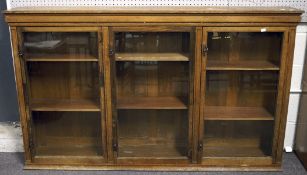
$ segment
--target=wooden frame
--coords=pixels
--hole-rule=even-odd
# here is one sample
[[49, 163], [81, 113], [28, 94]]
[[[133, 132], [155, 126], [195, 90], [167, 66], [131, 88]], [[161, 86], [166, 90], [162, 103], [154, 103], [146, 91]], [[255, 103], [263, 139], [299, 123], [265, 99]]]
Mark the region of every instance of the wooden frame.
[[[27, 88], [23, 88], [23, 93], [28, 95], [24, 97], [25, 99], [26, 117], [28, 121], [27, 128], [29, 129], [24, 133], [27, 133], [29, 138], [33, 137], [31, 130], [31, 126], [28, 125], [31, 121], [31, 113], [29, 109], [29, 101], [25, 98], [29, 98], [29, 84], [27, 72], [24, 59], [22, 54], [20, 54], [22, 49], [22, 33], [25, 32], [85, 32], [95, 32], [100, 35], [100, 28], [96, 27], [80, 27], [82, 28], [66, 27], [61, 28], [55, 27], [23, 27], [19, 29], [17, 33], [16, 33], [19, 40], [17, 53], [20, 61], [23, 66], [22, 66], [21, 70], [23, 86], [27, 86]], [[60, 160], [65, 163], [69, 164], [73, 164], [83, 162], [83, 163], [88, 162], [97, 162], [94, 164], [100, 164], [107, 161], [107, 155], [106, 142], [105, 138], [106, 138], [105, 132], [102, 132], [101, 140], [103, 144], [102, 146], [104, 151], [103, 155], [105, 156], [101, 158], [92, 157], [85, 158], [87, 157], [81, 157], [77, 158], [71, 157], [48, 157], [41, 156], [35, 157], [33, 154], [34, 150], [31, 139], [29, 139], [29, 145], [27, 146], [29, 150], [31, 150], [30, 158], [26, 156], [26, 160], [40, 164], [44, 164], [47, 162], [55, 164]], [[95, 111], [101, 112], [101, 128], [106, 128], [105, 117], [104, 110], [105, 112], [104, 99], [104, 92], [102, 87], [100, 87], [100, 109], [92, 109]], [[103, 73], [102, 62], [103, 52], [98, 52], [99, 79], [104, 79]], [[99, 50], [102, 50], [103, 45], [103, 41], [101, 36], [97, 34], [97, 40], [99, 41], [98, 46]], [[33, 108], [37, 111], [48, 111], [51, 109], [45, 109], [44, 105], [43, 107]], [[56, 106], [51, 108], [54, 111], [64, 111], [61, 109], [56, 109]], [[91, 110], [83, 110], [81, 109], [77, 111], [93, 111]], [[45, 61], [40, 59], [37, 61]], [[62, 61], [61, 59], [57, 61]]]
[[[173, 27], [163, 26], [159, 27], [154, 26], [150, 27], [110, 27], [109, 31], [110, 35], [110, 42], [109, 40], [110, 45], [109, 47], [113, 50], [115, 50], [114, 42], [114, 38], [115, 32], [189, 32], [193, 37], [195, 30], [191, 27]], [[188, 162], [187, 160], [180, 158], [163, 158], [165, 157], [157, 158], [149, 158], [143, 157], [139, 158], [127, 157], [117, 157], [118, 155], [116, 153], [112, 156], [117, 158], [113, 160], [119, 164], [141, 164], [147, 162], [150, 164], [164, 164], [168, 163], [173, 164], [187, 164]], [[197, 85], [191, 81], [190, 99], [192, 101], [188, 108], [190, 108], [189, 113], [189, 146], [190, 158], [192, 158], [192, 147], [193, 139], [192, 132], [194, 117], [193, 112], [194, 106], [192, 105], [196, 102], [193, 102], [195, 97], [192, 95], [195, 90], [193, 90], [193, 87], [197, 87]], [[111, 54], [113, 62], [110, 60], [112, 66], [111, 67], [113, 76], [113, 87], [115, 86], [116, 77], [114, 72], [116, 68], [115, 67], [116, 61], [115, 54]], [[113, 134], [110, 130], [110, 134], [113, 139], [112, 143], [117, 145], [117, 133], [116, 128]], [[192, 56], [191, 66], [193, 67], [197, 62], [200, 59]], [[114, 89], [111, 93], [114, 97], [111, 99], [106, 100], [108, 101], [116, 101], [116, 93]], [[194, 80], [193, 74], [196, 74], [192, 67], [190, 80]], [[114, 121], [118, 121], [116, 114], [112, 114], [113, 119], [108, 119]], [[195, 53], [200, 52], [195, 47]], [[111, 111], [115, 111], [115, 106], [113, 106]], [[114, 146], [113, 148], [109, 145], [115, 153]], [[190, 43], [193, 45], [197, 45], [197, 43]], [[117, 125], [113, 123], [112, 126]]]
[[[15, 74], [21, 122], [25, 152], [26, 168], [31, 169], [78, 169], [107, 170], [164, 170], [195, 171], [217, 170], [266, 171], [270, 170], [275, 171], [280, 169], [281, 165], [285, 127], [289, 94], [295, 35], [295, 27], [300, 20], [301, 11], [291, 8], [280, 9], [276, 8], [222, 8], [218, 7], [202, 8], [196, 7], [187, 9], [175, 8], [147, 9], [143, 8], [88, 8], [83, 9], [47, 8], [43, 10], [32, 8], [22, 8], [5, 11], [5, 18], [10, 26], [13, 51]], [[188, 157], [184, 159], [173, 157], [119, 157], [116, 148], [118, 144], [117, 131], [118, 120], [116, 112], [116, 68], [114, 49], [115, 44], [114, 32], [190, 32], [190, 59], [189, 76], [190, 88], [188, 98], [190, 103], [181, 105], [178, 109], [189, 109], [188, 120]], [[31, 129], [32, 125], [29, 103], [27, 72], [22, 56], [21, 48], [23, 43], [21, 32], [77, 32], [97, 32], [98, 66], [100, 104], [99, 109], [85, 108], [82, 112], [91, 111], [100, 112], [103, 157], [99, 158], [87, 156], [82, 157], [62, 156], [47, 156], [35, 157], [35, 151], [33, 147], [33, 137]], [[213, 157], [205, 161], [202, 159], [204, 127], [205, 123], [203, 115], [207, 109], [204, 105], [206, 100], [206, 71], [215, 71], [221, 68], [217, 66], [208, 68], [207, 49], [208, 32], [277, 32], [282, 33], [282, 41], [280, 56], [280, 66], [273, 66], [269, 64], [264, 67], [247, 67], [223, 68], [223, 71], [231, 70], [260, 71], [279, 71], [278, 86], [274, 119], [265, 117], [260, 119], [274, 122], [274, 135], [272, 140], [272, 155], [265, 157]], [[155, 62], [162, 61], [178, 61], [189, 62], [189, 57], [181, 54], [139, 55], [131, 55], [120, 55], [125, 58], [118, 61], [126, 61], [147, 60]], [[95, 58], [80, 60], [54, 59], [53, 62], [78, 61], [89, 61], [96, 62]], [[32, 61], [51, 61], [47, 57], [40, 60], [33, 58]], [[37, 110], [44, 111], [50, 110], [37, 105]], [[171, 106], [164, 109], [174, 109], [178, 106]], [[250, 120], [258, 120], [259, 118], [251, 116]], [[74, 111], [73, 107], [67, 111]], [[148, 109], [160, 109], [150, 107]]]
[[[276, 146], [277, 145], [283, 144], [284, 137], [283, 133], [285, 129], [285, 125], [287, 113], [287, 111], [281, 111], [287, 108], [288, 104], [289, 103], [283, 104], [280, 102], [286, 102], [289, 97], [289, 84], [285, 78], [288, 74], [286, 72], [290, 70], [289, 66], [287, 69], [286, 65], [292, 65], [292, 55], [288, 55], [287, 53], [293, 53], [293, 48], [288, 48], [289, 41], [293, 41], [293, 36], [295, 33], [292, 28], [284, 27], [264, 27], [258, 26], [260, 27], [203, 27], [203, 45], [206, 46], [207, 44], [207, 40], [208, 32], [262, 32], [263, 28], [267, 32], [279, 32], [283, 33], [282, 49], [281, 60], [281, 66], [279, 76], [278, 94], [276, 102], [277, 106], [276, 111], [276, 117], [274, 133], [273, 146], [273, 158], [259, 158], [261, 159], [247, 157], [246, 159], [244, 158], [239, 159], [235, 158], [213, 158], [208, 160], [205, 164], [206, 165], [232, 164], [237, 164], [238, 161], [244, 164], [251, 164], [249, 163], [255, 164], [260, 163], [258, 164], [267, 165], [274, 164], [281, 165], [283, 148], [284, 147]], [[205, 94], [206, 71], [203, 71], [202, 76], [201, 94]], [[203, 107], [205, 102], [205, 98], [206, 97], [202, 96], [201, 101], [200, 113], [201, 113], [199, 120], [202, 121], [203, 113], [207, 109]], [[207, 54], [203, 54], [202, 70], [209, 70], [206, 68], [208, 57], [207, 59]], [[199, 133], [199, 141], [203, 137], [204, 123], [200, 122]], [[201, 156], [202, 152], [199, 152], [198, 159], [201, 163]], [[290, 61], [291, 63], [287, 62]]]

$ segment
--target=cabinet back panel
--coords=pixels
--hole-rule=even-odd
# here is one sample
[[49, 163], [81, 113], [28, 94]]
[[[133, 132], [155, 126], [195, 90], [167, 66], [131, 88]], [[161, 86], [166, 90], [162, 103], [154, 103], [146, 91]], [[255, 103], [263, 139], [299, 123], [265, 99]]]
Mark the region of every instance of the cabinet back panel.
[[58, 63], [50, 62], [28, 62], [28, 67], [31, 95], [33, 99], [59, 99], [63, 100], [84, 99], [92, 99], [99, 100], [99, 89], [98, 66], [97, 62], [62, 62]]
[[221, 157], [251, 157], [266, 156], [270, 156], [272, 148], [273, 122], [263, 121], [205, 121], [205, 128], [204, 130], [205, 136], [203, 140], [204, 142], [204, 151], [203, 156], [206, 157], [214, 156]]
[[84, 156], [91, 155], [102, 155], [101, 132], [100, 117], [100, 113], [96, 112], [32, 112], [33, 124], [33, 132], [36, 155], [46, 156], [59, 155]]
[[[123, 153], [123, 155], [128, 157], [133, 156], [149, 156], [159, 155], [159, 157], [176, 156], [186, 156], [187, 152], [188, 138], [188, 114], [187, 110], [118, 110], [118, 136], [120, 153]], [[165, 150], [160, 153], [154, 152], [155, 151], [148, 148], [160, 150]], [[134, 152], [129, 153], [129, 150], [133, 150], [137, 147], [139, 149]], [[166, 153], [168, 149], [171, 153]]]
[[186, 97], [188, 96], [189, 74], [189, 62], [154, 62], [139, 61], [135, 62], [116, 62], [117, 86], [117, 97], [132, 97], [136, 96], [143, 97], [150, 97], [177, 96]]
[[207, 75], [206, 100], [206, 106], [218, 106], [241, 107], [263, 107], [273, 114], [275, 113], [276, 99], [277, 95], [278, 75], [278, 71], [273, 72], [263, 71], [207, 71]]
[[279, 33], [269, 32], [265, 33], [249, 32], [209, 32], [208, 41], [208, 49], [209, 47], [208, 56], [208, 61], [212, 61], [216, 62], [218, 61], [232, 63], [230, 62], [249, 61], [268, 61], [274, 64], [279, 67], [280, 65], [280, 57], [281, 49], [282, 45], [283, 33]]
[[180, 33], [182, 32], [146, 32], [148, 33], [142, 32], [120, 32], [115, 34], [115, 44], [116, 52], [143, 53], [151, 53], [156, 52], [160, 53], [169, 52], [189, 52], [190, 43], [189, 38], [190, 37], [188, 32]]

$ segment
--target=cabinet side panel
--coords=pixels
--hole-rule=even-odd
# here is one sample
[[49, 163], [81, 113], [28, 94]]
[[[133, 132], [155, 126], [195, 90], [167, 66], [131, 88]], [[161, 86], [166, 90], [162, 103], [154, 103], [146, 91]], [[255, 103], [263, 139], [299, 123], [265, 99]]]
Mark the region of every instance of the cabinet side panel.
[[286, 55], [286, 59], [285, 70], [284, 74], [283, 85], [279, 90], [279, 91], [283, 91], [283, 95], [281, 101], [282, 102], [281, 106], [281, 110], [279, 123], [276, 124], [278, 128], [275, 133], [276, 133], [275, 139], [277, 139], [276, 142], [276, 148], [275, 163], [280, 164], [281, 164], [282, 160], [283, 149], [283, 145], [285, 134], [285, 129], [287, 118], [288, 106], [290, 90], [291, 77], [292, 73], [292, 69], [294, 50], [295, 36], [296, 32], [295, 28], [290, 28], [288, 37], [288, 45]]
[[289, 42], [289, 33], [287, 29], [283, 34], [284, 34], [282, 44], [282, 49], [281, 58], [280, 69], [278, 87], [278, 92], [276, 104], [275, 120], [274, 133], [273, 143], [272, 150], [273, 163], [277, 163], [276, 160], [277, 149], [279, 133], [279, 125], [282, 119], [281, 115], [282, 109], [282, 103], [283, 95], [285, 91], [283, 89], [284, 82], [286, 78], [287, 66], [287, 57]]
[[113, 147], [112, 149], [113, 139], [113, 123], [112, 100], [112, 93], [111, 89], [112, 84], [111, 75], [111, 63], [109, 55], [109, 47], [110, 41], [109, 34], [109, 29], [108, 27], [104, 27], [102, 28], [103, 42], [103, 59], [104, 83], [105, 103], [106, 124], [106, 128], [107, 134], [106, 136], [107, 140], [107, 153], [108, 161], [111, 162], [114, 160]]

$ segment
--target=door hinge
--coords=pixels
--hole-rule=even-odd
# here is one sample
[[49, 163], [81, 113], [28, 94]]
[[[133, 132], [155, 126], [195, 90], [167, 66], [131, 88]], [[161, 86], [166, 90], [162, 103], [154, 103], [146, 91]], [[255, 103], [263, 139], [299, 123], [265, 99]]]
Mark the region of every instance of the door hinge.
[[206, 44], [202, 44], [202, 51], [204, 55], [207, 54], [209, 49], [208, 48]]
[[114, 50], [112, 49], [109, 50], [109, 55], [112, 56], [114, 55]]
[[23, 56], [23, 52], [19, 50], [18, 52], [18, 56], [22, 58]]
[[116, 142], [114, 142], [112, 146], [113, 147], [113, 151], [117, 152], [118, 150], [118, 143]]
[[203, 143], [199, 143], [198, 147], [198, 151], [201, 152], [203, 151]]

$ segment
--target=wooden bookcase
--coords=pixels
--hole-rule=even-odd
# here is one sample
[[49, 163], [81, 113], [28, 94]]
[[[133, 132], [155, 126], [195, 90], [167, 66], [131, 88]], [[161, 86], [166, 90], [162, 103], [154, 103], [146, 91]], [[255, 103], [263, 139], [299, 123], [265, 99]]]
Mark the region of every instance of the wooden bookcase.
[[244, 170], [279, 170], [281, 166], [284, 134], [287, 111], [296, 25], [300, 20], [301, 11], [293, 8], [238, 8], [210, 7], [112, 8], [77, 8], [44, 7], [40, 8], [18, 8], [3, 12], [10, 27], [14, 58], [15, 73], [25, 151], [25, 169], [85, 169], [108, 170]]

